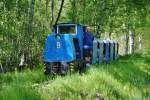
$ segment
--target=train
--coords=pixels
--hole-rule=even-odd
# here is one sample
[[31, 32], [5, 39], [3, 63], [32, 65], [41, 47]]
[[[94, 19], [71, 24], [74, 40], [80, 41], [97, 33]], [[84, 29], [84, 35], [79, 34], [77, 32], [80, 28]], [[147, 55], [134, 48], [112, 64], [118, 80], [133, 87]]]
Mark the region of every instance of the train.
[[54, 25], [54, 29], [52, 33], [47, 36], [45, 44], [44, 53], [43, 52], [44, 60], [44, 65], [45, 65], [44, 69], [44, 73], [47, 74], [59, 74], [64, 75], [70, 72], [76, 72], [76, 71], [80, 73], [87, 69], [90, 65], [90, 64], [101, 63], [108, 63], [118, 58], [118, 42], [114, 40], [102, 40], [95, 38], [93, 34], [86, 34], [90, 32], [86, 32], [87, 28], [87, 26], [77, 23], [60, 23], [56, 25]]

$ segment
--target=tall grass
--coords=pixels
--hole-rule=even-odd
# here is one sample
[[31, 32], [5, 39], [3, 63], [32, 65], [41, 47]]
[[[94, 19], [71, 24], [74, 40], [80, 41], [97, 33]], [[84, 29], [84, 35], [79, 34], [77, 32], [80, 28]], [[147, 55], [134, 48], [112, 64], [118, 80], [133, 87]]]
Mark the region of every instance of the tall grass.
[[77, 73], [71, 75], [63, 76], [55, 76], [57, 77], [53, 78], [50, 76], [44, 76], [41, 64], [37, 69], [30, 71], [32, 70], [27, 70], [23, 72], [16, 72], [12, 73], [0, 74], [0, 99], [3, 100], [51, 100], [55, 99], [62, 100], [82, 100], [80, 99], [87, 100], [85, 99], [90, 100], [102, 97], [107, 100], [119, 100], [117, 99], [126, 100], [149, 100], [150, 98], [150, 53], [147, 53], [143, 54], [138, 54], [127, 56], [120, 57], [119, 60], [109, 64], [93, 65], [86, 72], [81, 75]]

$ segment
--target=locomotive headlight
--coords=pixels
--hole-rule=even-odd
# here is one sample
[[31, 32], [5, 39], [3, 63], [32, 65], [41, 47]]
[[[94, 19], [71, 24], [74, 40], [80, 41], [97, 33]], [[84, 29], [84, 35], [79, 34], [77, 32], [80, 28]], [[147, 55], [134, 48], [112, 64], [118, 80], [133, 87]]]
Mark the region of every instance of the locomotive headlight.
[[55, 37], [55, 38], [59, 40], [60, 38], [61, 40], [61, 36], [57, 34]]

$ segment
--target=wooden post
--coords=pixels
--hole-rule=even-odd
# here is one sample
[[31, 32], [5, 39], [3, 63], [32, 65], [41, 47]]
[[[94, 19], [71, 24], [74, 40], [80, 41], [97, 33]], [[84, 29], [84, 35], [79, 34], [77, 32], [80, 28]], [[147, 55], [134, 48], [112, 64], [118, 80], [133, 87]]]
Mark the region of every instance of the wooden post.
[[125, 53], [127, 56], [128, 52], [128, 46], [129, 38], [128, 34], [125, 34]]

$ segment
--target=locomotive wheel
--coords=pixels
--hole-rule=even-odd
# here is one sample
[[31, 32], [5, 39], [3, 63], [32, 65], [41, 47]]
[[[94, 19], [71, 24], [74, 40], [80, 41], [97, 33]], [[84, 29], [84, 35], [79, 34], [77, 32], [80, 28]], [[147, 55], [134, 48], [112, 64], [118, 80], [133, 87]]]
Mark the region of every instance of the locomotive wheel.
[[70, 69], [69, 67], [70, 71], [70, 73], [79, 72], [80, 73], [84, 72], [85, 68], [86, 68], [83, 60], [79, 60], [77, 61], [71, 62], [69, 65]]
[[71, 62], [70, 64], [69, 62], [69, 70], [70, 74], [74, 72], [75, 72], [75, 68], [76, 64], [75, 62]]
[[70, 63], [69, 64], [69, 71], [71, 73], [69, 74], [74, 73], [78, 71], [79, 71], [80, 65], [80, 61], [74, 61]]

